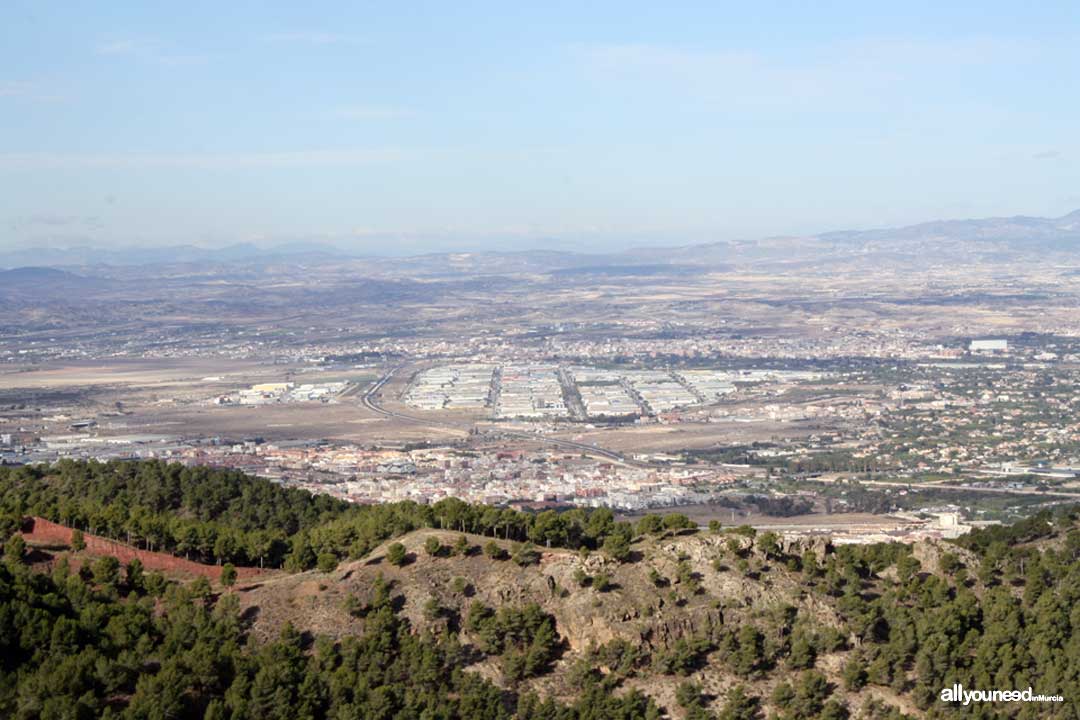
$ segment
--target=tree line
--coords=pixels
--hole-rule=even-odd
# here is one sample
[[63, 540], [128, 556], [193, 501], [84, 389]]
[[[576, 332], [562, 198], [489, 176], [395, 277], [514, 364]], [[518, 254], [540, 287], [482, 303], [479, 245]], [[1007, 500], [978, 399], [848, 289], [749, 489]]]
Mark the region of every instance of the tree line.
[[[25, 545], [17, 535], [6, 540], [0, 576], [0, 716], [27, 718], [106, 717], [276, 718], [286, 709], [289, 717], [595, 719], [636, 720], [663, 716], [655, 703], [637, 692], [614, 692], [623, 679], [654, 672], [680, 683], [677, 698], [688, 718], [760, 719], [764, 702], [779, 720], [844, 720], [851, 712], [837, 691], [858, 692], [871, 685], [908, 698], [931, 718], [1024, 719], [1070, 717], [1071, 704], [952, 705], [939, 701], [939, 690], [959, 682], [968, 688], [1033, 688], [1040, 693], [1080, 696], [1080, 511], [1070, 508], [1042, 512], [1014, 525], [981, 529], [916, 555], [908, 544], [843, 545], [823, 555], [788, 550], [775, 534], [734, 527], [715, 548], [713, 562], [702, 566], [679, 557], [672, 579], [650, 573], [657, 595], [676, 607], [692, 596], [707, 596], [702, 574], [738, 572], [757, 582], [783, 572], [836, 618], [827, 625], [784, 602], [739, 613], [649, 652], [620, 640], [589, 650], [571, 668], [576, 698], [566, 704], [515, 691], [522, 680], [549, 672], [564, 648], [550, 616], [536, 606], [493, 608], [478, 604], [458, 609], [466, 636], [446, 624], [418, 633], [394, 610], [393, 589], [386, 584], [368, 604], [351, 609], [364, 620], [364, 634], [338, 642], [301, 636], [289, 629], [268, 645], [251, 642], [229, 592], [215, 600], [205, 579], [180, 588], [134, 564], [124, 567], [105, 557], [72, 573], [61, 560], [50, 576], [25, 567]], [[278, 532], [284, 545], [279, 562], [297, 567], [366, 551], [394, 536], [425, 526], [521, 543], [508, 555], [494, 539], [483, 547], [484, 555], [525, 565], [536, 563], [536, 547], [590, 548], [630, 561], [635, 538], [694, 529], [683, 515], [647, 516], [634, 524], [616, 522], [608, 510], [525, 513], [446, 500], [427, 507], [410, 503], [361, 507], [286, 489], [228, 471], [199, 471], [156, 463], [69, 463], [47, 468], [0, 469], [0, 537], [8, 537], [24, 513], [57, 519], [62, 503], [79, 511], [78, 522], [101, 523], [107, 511], [128, 519], [145, 512], [240, 533]], [[728, 692], [715, 714], [694, 680], [695, 672], [717, 664], [748, 685]], [[460, 669], [476, 651], [495, 657], [510, 688], [500, 688]], [[860, 717], [899, 720], [900, 712], [868, 701]], [[434, 539], [424, 550], [433, 556], [464, 552]], [[582, 579], [580, 592], [604, 592], [597, 578]], [[768, 697], [755, 697], [750, 684], [768, 680]], [[829, 656], [840, 677], [822, 674], [822, 657]], [[216, 498], [212, 505], [194, 498], [202, 493]], [[167, 538], [158, 546], [178, 552]], [[434, 606], [432, 616], [451, 612]]]
[[[428, 505], [408, 501], [377, 505], [357, 505], [229, 470], [171, 464], [156, 460], [107, 462], [63, 460], [50, 466], [0, 467], [0, 512], [16, 515], [34, 515], [90, 533], [102, 535], [149, 550], [167, 552], [199, 562], [305, 570], [315, 568], [321, 556], [336, 560], [360, 558], [388, 539], [422, 528], [441, 528], [552, 548], [603, 550], [624, 561], [629, 555], [629, 545], [639, 528], [627, 522], [617, 522], [609, 509], [530, 512], [469, 503], [450, 498]], [[670, 530], [694, 527], [684, 515], [649, 516], [637, 524], [647, 532], [657, 525]]]
[[[0, 716], [24, 720], [201, 718], [205, 720], [390, 720], [397, 717], [448, 720], [659, 720], [661, 713], [657, 705], [638, 692], [617, 697], [590, 691], [568, 705], [505, 690], [474, 673], [463, 671], [469, 652], [454, 634], [413, 633], [408, 620], [397, 614], [389, 591], [377, 595], [365, 613], [364, 633], [339, 640], [303, 635], [287, 624], [273, 642], [252, 643], [235, 594], [213, 595], [204, 577], [181, 587], [156, 573], [144, 573], [136, 561], [121, 569], [114, 558], [103, 558], [75, 572], [61, 559], [48, 574], [30, 569], [17, 535], [6, 542], [0, 569]], [[559, 642], [549, 619], [528, 608], [518, 613], [499, 612], [491, 622], [510, 635], [490, 640], [508, 655], [507, 665], [534, 672], [547, 662]]]

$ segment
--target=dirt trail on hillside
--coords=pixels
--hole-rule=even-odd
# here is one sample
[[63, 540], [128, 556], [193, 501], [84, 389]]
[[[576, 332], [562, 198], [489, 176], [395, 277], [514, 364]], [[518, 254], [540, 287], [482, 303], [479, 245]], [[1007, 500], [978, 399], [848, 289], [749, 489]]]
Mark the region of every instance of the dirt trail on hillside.
[[[171, 574], [202, 575], [213, 581], [219, 581], [222, 567], [194, 562], [165, 553], [144, 550], [100, 536], [84, 533], [85, 553], [93, 555], [111, 555], [124, 564], [138, 558], [146, 570], [154, 570]], [[62, 545], [70, 547], [73, 529], [39, 517], [32, 517], [25, 520], [21, 533], [28, 544], [47, 546]], [[258, 568], [236, 567], [239, 580], [248, 580], [266, 574]]]

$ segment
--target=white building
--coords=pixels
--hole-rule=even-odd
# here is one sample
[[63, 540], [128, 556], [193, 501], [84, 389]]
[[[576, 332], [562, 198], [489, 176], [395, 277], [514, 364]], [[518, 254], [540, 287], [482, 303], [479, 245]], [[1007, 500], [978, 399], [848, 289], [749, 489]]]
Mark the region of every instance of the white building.
[[972, 340], [969, 347], [969, 351], [973, 353], [988, 352], [988, 353], [1005, 352], [1008, 350], [1008, 342], [1004, 339], [983, 339], [981, 340]]

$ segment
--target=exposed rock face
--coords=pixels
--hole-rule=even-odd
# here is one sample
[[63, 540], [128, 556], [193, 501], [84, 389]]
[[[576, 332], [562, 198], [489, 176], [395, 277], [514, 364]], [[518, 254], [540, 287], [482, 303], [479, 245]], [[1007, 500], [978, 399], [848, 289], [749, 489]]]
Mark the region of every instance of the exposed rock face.
[[710, 634], [713, 629], [723, 625], [723, 614], [721, 610], [716, 608], [701, 608], [694, 612], [668, 616], [653, 622], [644, 634], [644, 639], [651, 649], [666, 648], [680, 639], [688, 639]]
[[913, 556], [921, 562], [924, 571], [940, 572], [941, 556], [947, 553], [957, 556], [964, 565], [970, 568], [978, 567], [978, 559], [973, 553], [956, 545], [946, 544], [939, 540], [928, 540], [923, 542], [917, 543], [912, 546]]
[[826, 536], [809, 538], [805, 537], [800, 538], [785, 536], [781, 536], [780, 541], [781, 550], [786, 554], [801, 556], [808, 550], [813, 553], [818, 562], [824, 562], [827, 556], [832, 553], [834, 549], [830, 539]]
[[[275, 637], [286, 620], [299, 629], [338, 637], [362, 631], [363, 620], [347, 612], [348, 597], [362, 604], [371, 599], [373, 582], [382, 575], [415, 631], [458, 625], [475, 599], [493, 607], [536, 603], [555, 618], [557, 631], [566, 644], [566, 654], [553, 675], [537, 681], [556, 694], [565, 682], [561, 675], [582, 652], [620, 639], [649, 653], [667, 650], [680, 639], [715, 638], [784, 605], [795, 605], [801, 617], [808, 618], [818, 627], [839, 626], [839, 618], [827, 600], [807, 591], [804, 577], [772, 561], [770, 571], [748, 576], [734, 567], [740, 554], [759, 564], [750, 537], [700, 534], [642, 540], [633, 545], [639, 560], [621, 564], [597, 552], [584, 557], [576, 552], [549, 550], [543, 552], [539, 564], [521, 567], [509, 560], [494, 561], [480, 554], [435, 558], [421, 551], [430, 534], [449, 545], [460, 533], [425, 530], [398, 539], [416, 559], [400, 569], [384, 561], [385, 548], [377, 549], [366, 559], [345, 563], [330, 575], [314, 572], [274, 578], [240, 592], [242, 605], [253, 610], [256, 636]], [[809, 548], [820, 558], [830, 551], [826, 542], [782, 543], [783, 552], [800, 554]], [[602, 571], [611, 579], [605, 592], [579, 584], [581, 573], [593, 578]], [[425, 618], [424, 605], [433, 597], [453, 620]], [[498, 679], [497, 661], [476, 665], [477, 670]], [[680, 562], [687, 564], [693, 573], [693, 580], [679, 581]], [[465, 578], [468, 589], [455, 593], [454, 578]], [[491, 538], [472, 537], [472, 544], [480, 546]], [[723, 662], [710, 672], [723, 673]], [[734, 537], [738, 555], [728, 545]], [[731, 684], [717, 677], [718, 687]], [[471, 641], [466, 631], [462, 641]]]

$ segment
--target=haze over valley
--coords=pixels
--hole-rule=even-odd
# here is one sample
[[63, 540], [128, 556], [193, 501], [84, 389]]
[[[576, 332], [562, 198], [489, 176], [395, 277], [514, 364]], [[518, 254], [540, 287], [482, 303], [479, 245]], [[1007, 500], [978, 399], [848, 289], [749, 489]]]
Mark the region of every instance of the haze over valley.
[[0, 719], [57, 720], [1075, 720], [1080, 691], [1080, 150], [1077, 138], [1080, 5], [1073, 3], [519, 3], [114, 3], [89, 5], [8, 0], [0, 22]]

